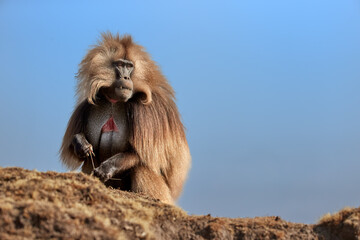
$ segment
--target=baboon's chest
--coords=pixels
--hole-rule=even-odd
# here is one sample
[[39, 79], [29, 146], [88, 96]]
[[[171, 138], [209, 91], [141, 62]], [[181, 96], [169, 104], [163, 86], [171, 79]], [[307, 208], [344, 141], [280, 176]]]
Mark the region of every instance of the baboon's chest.
[[126, 151], [128, 147], [129, 134], [126, 116], [126, 111], [124, 105], [120, 103], [116, 104], [112, 104], [106, 101], [103, 101], [94, 106], [90, 108], [88, 117], [88, 121], [86, 125], [86, 136], [88, 140], [93, 146], [95, 151], [98, 155], [99, 159], [101, 162], [114, 155], [120, 152]]

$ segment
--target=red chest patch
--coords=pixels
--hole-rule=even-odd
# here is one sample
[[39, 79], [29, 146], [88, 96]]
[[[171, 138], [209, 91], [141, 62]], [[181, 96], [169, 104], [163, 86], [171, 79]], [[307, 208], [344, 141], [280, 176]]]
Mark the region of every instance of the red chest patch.
[[101, 132], [117, 132], [119, 131], [114, 121], [114, 120], [112, 115], [104, 125], [101, 130]]

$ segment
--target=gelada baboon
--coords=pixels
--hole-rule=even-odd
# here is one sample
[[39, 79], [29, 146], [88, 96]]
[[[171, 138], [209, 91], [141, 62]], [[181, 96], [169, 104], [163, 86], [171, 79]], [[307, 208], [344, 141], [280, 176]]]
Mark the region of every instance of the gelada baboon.
[[130, 36], [115, 36], [105, 32], [97, 45], [89, 51], [79, 66], [77, 92], [78, 101], [67, 127], [60, 151], [62, 161], [70, 169], [76, 169], [82, 165], [82, 171], [88, 174], [92, 173], [108, 185], [125, 190], [143, 193], [167, 203], [173, 203], [180, 194], [189, 169], [191, 160], [183, 125], [180, 119], [180, 115], [174, 102], [174, 91], [160, 71], [158, 67], [142, 47], [134, 43]]

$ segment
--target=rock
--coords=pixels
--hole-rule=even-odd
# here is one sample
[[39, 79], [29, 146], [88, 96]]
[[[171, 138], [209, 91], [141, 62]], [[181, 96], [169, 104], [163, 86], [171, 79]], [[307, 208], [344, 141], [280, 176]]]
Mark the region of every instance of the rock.
[[64, 173], [31, 171], [18, 168], [0, 168], [0, 239], [161, 239], [320, 239], [360, 239], [360, 208], [347, 208], [333, 215], [327, 215], [322, 218], [319, 223], [310, 225], [286, 222], [279, 217], [233, 218], [216, 218], [209, 215], [201, 216], [191, 216], [178, 207], [168, 205], [139, 194], [107, 188], [99, 180], [81, 173]]

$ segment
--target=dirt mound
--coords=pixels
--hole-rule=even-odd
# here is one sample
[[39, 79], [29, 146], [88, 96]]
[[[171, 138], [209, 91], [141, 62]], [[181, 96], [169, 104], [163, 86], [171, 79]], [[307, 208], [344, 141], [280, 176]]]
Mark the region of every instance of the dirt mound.
[[334, 215], [325, 216], [317, 225], [298, 224], [287, 222], [278, 217], [236, 218], [216, 218], [209, 216], [189, 216], [180, 208], [168, 205], [141, 195], [107, 188], [99, 180], [80, 173], [71, 173], [41, 172], [25, 170], [20, 168], [0, 168], [0, 239], [147, 239], [350, 239], [360, 239], [360, 208], [352, 209], [345, 209]]

